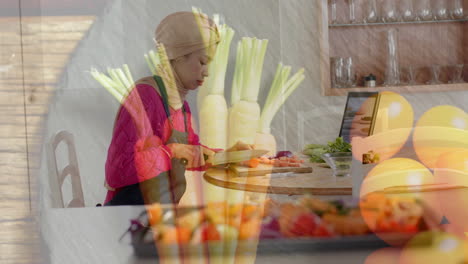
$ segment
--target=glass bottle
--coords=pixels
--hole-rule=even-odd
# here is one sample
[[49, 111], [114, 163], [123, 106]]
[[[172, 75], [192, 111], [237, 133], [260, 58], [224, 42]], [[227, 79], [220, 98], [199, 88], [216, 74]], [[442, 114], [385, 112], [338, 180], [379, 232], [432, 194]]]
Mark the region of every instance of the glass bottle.
[[399, 67], [398, 44], [398, 29], [392, 28], [387, 31], [387, 58], [385, 78], [385, 86], [394, 86], [400, 84], [400, 71]]

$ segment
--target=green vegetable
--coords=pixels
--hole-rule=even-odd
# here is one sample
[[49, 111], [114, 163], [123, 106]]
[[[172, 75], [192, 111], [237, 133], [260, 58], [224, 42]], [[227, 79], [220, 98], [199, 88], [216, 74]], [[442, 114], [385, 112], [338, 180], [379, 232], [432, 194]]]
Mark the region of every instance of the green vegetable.
[[327, 153], [348, 152], [351, 152], [351, 144], [348, 143], [344, 141], [342, 137], [338, 137], [334, 142], [328, 142], [327, 147]]
[[325, 145], [317, 144], [309, 144], [305, 146], [305, 149], [314, 149], [319, 148], [323, 148], [327, 147]]
[[326, 145], [314, 144], [310, 144], [306, 145], [303, 151], [304, 154], [310, 157], [310, 162], [319, 163], [321, 163], [326, 162], [322, 159], [322, 155], [326, 153], [347, 152], [351, 152], [351, 145], [348, 143], [344, 141], [342, 137], [338, 137], [335, 141], [331, 141], [325, 146]]
[[275, 115], [287, 99], [294, 91], [304, 79], [304, 68], [301, 69], [289, 79], [289, 75], [291, 70], [291, 66], [284, 66], [281, 62], [278, 67], [272, 84], [262, 111], [259, 124], [258, 132], [266, 134], [270, 134], [270, 129], [271, 123]]

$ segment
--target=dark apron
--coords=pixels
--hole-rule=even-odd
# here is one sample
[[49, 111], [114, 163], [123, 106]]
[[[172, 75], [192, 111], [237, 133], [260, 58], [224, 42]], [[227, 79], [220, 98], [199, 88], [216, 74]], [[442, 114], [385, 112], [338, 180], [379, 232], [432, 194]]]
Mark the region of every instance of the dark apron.
[[[178, 204], [186, 189], [185, 168], [185, 164], [180, 159], [172, 158], [171, 161], [171, 170], [164, 172], [149, 180], [120, 188], [117, 194], [105, 205], [138, 205], [156, 203], [162, 203], [166, 204], [171, 203]], [[185, 132], [182, 132], [175, 129], [170, 118], [170, 113], [167, 92], [162, 79], [158, 76], [153, 76], [160, 90], [166, 114], [167, 117], [171, 126], [171, 135], [166, 143], [167, 144], [173, 143], [188, 144], [187, 120], [185, 107], [182, 108], [184, 117], [184, 122]]]

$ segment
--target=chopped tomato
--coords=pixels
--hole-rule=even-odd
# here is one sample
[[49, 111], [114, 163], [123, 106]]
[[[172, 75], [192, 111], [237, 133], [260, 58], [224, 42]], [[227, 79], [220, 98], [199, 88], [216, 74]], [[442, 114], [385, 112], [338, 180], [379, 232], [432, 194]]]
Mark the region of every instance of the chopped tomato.
[[408, 224], [403, 227], [403, 232], [408, 233], [414, 233], [418, 232], [418, 228], [417, 225], [413, 224]]
[[331, 237], [333, 234], [328, 228], [326, 225], [322, 224], [320, 224], [315, 230], [313, 234], [314, 236], [319, 237]]
[[389, 222], [385, 221], [380, 221], [379, 223], [378, 221], [377, 227], [377, 231], [385, 232], [390, 231], [391, 231], [391, 226]]

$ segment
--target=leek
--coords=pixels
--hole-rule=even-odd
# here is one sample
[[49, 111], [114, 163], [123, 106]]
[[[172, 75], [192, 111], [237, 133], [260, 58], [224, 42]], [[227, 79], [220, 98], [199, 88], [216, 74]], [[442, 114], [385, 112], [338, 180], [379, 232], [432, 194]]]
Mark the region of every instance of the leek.
[[270, 133], [270, 129], [271, 123], [275, 115], [280, 108], [284, 103], [289, 96], [297, 89], [300, 84], [304, 79], [304, 68], [300, 69], [294, 76], [288, 79], [291, 67], [287, 66], [282, 67], [282, 64], [279, 64], [274, 80], [272, 84], [266, 101], [261, 114], [258, 132], [265, 133]]
[[297, 88], [304, 79], [304, 69], [302, 68], [288, 80], [291, 70], [291, 66], [284, 66], [280, 63], [277, 68], [274, 79], [261, 114], [257, 132], [255, 139], [254, 148], [269, 150], [268, 155], [275, 155], [276, 151], [276, 141], [274, 137], [271, 133], [271, 123], [274, 117], [286, 100]]
[[105, 74], [100, 72], [94, 68], [91, 69], [91, 74], [96, 81], [97, 81], [122, 104], [129, 93], [133, 84], [133, 79], [131, 75], [130, 71], [127, 65], [124, 65], [124, 71], [121, 69], [114, 69], [108, 68], [108, 73], [110, 78]]
[[122, 69], [114, 69], [108, 68], [108, 72], [109, 76], [100, 72], [93, 67], [90, 72], [94, 79], [100, 83], [120, 104], [124, 106], [131, 115], [137, 129], [138, 137], [143, 138], [153, 135], [153, 132], [148, 118], [145, 111], [139, 94], [136, 91], [131, 97], [130, 94], [133, 88], [133, 79], [129, 67], [125, 64]]
[[241, 91], [242, 83], [243, 79], [242, 78], [243, 76], [241, 72], [243, 59], [243, 50], [240, 44], [237, 48], [236, 62], [233, 81], [231, 95], [231, 105], [235, 105], [241, 98]]
[[231, 101], [232, 105], [229, 111], [229, 129], [228, 146], [230, 147], [234, 145], [239, 141], [249, 144], [254, 144], [255, 136], [257, 130], [260, 117], [260, 108], [257, 102], [261, 79], [264, 60], [268, 43], [268, 40], [261, 40], [254, 38], [248, 38], [244, 37], [238, 44], [236, 66], [234, 76]]
[[172, 66], [167, 55], [164, 45], [161, 43], [157, 43], [157, 55], [150, 52], [150, 54], [153, 58], [153, 60], [156, 64], [156, 71], [157, 75], [161, 77], [165, 85], [168, 96], [169, 105], [175, 109], [179, 109], [183, 107], [183, 102], [180, 95], [175, 78]]
[[198, 89], [198, 100], [200, 123], [200, 139], [201, 143], [211, 148], [215, 148], [226, 149], [227, 145], [228, 121], [228, 113], [227, 104], [224, 95], [224, 85], [229, 55], [230, 47], [234, 32], [231, 28], [226, 25], [221, 25], [220, 28], [221, 41], [217, 47], [217, 51], [213, 59], [209, 65], [209, 75], [204, 85]]
[[161, 61], [158, 54], [153, 50], [150, 50], [147, 55], [145, 52], [144, 56], [147, 64], [150, 70], [153, 75], [157, 75], [157, 68], [159, 64], [160, 66]]
[[223, 24], [219, 28], [221, 40], [218, 45], [216, 53], [208, 68], [209, 75], [206, 80], [203, 86], [200, 87], [198, 91], [197, 100], [198, 106], [201, 106], [204, 98], [209, 94], [215, 94], [224, 96], [225, 85], [224, 84], [228, 62], [230, 50], [232, 39], [234, 35], [234, 30], [227, 25]]

